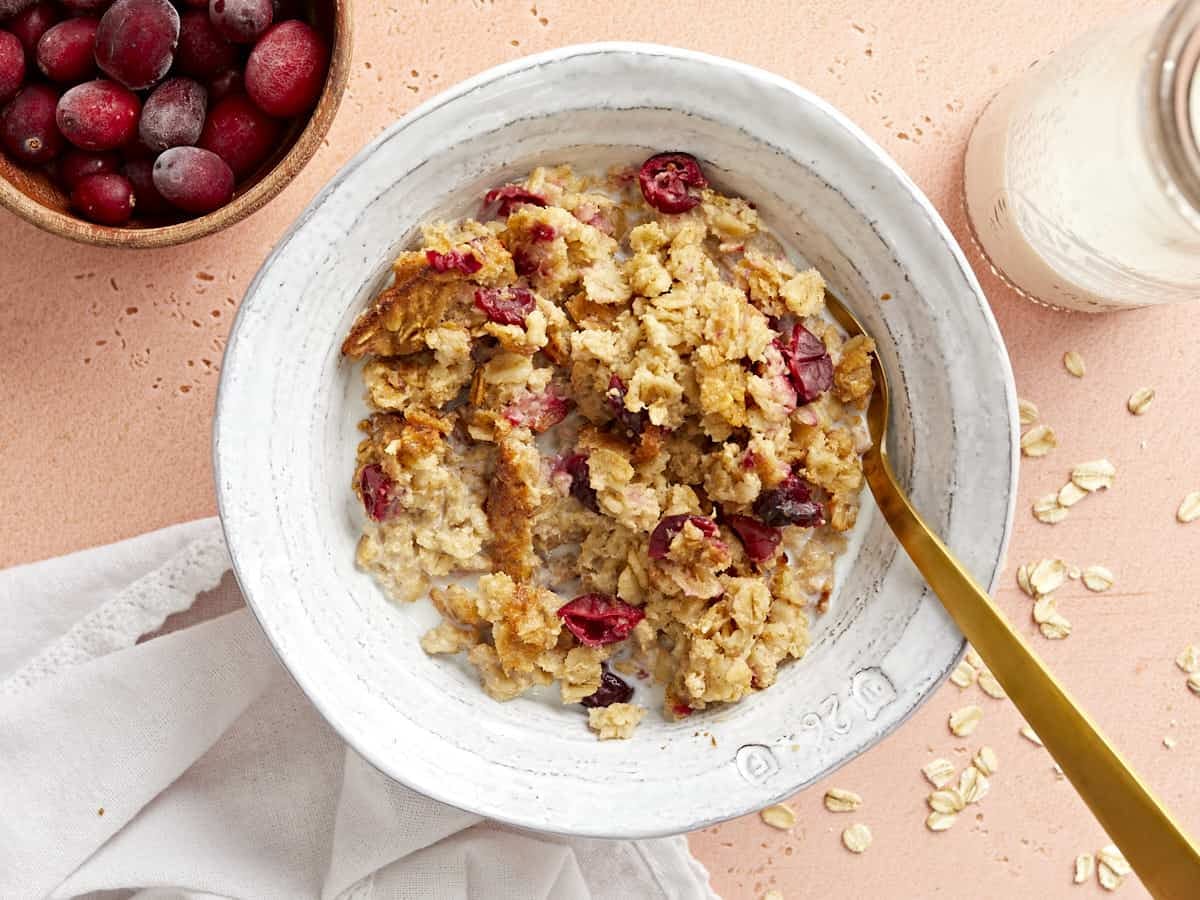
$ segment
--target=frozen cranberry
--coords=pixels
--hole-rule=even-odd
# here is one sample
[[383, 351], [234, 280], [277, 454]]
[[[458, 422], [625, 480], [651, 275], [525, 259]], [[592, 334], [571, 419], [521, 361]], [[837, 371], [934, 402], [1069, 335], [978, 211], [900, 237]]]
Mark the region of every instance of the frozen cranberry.
[[754, 514], [765, 524], [775, 527], [794, 525], [805, 527], [817, 527], [825, 524], [824, 509], [821, 503], [813, 498], [811, 484], [792, 473], [775, 488], [762, 492], [753, 505]]
[[46, 84], [32, 84], [21, 90], [5, 109], [0, 124], [0, 137], [7, 152], [19, 162], [29, 165], [38, 165], [46, 163], [57, 157], [64, 147], [63, 138], [55, 122], [55, 111], [59, 97], [57, 90]]
[[706, 537], [716, 537], [719, 532], [718, 526], [712, 519], [696, 515], [680, 514], [665, 517], [660, 521], [651, 534], [649, 541], [648, 554], [651, 559], [661, 559], [666, 557], [669, 551], [671, 543], [675, 537], [684, 527], [689, 522], [699, 529]]
[[154, 216], [164, 216], [175, 212], [174, 208], [162, 196], [154, 184], [153, 175], [154, 159], [146, 157], [126, 160], [121, 170], [134, 188], [136, 209], [139, 217]]
[[648, 423], [648, 414], [644, 409], [635, 412], [628, 410], [625, 404], [627, 389], [622, 379], [615, 374], [610, 377], [609, 387], [606, 393], [606, 400], [613, 415], [620, 428], [624, 430], [626, 437], [631, 438], [640, 435]]
[[607, 707], [615, 703], [626, 703], [632, 698], [634, 693], [633, 688], [618, 676], [611, 672], [605, 667], [602, 673], [600, 686], [596, 692], [580, 701], [581, 705], [586, 708], [596, 708]]
[[782, 534], [777, 528], [766, 525], [749, 516], [737, 515], [728, 515], [723, 519], [739, 537], [749, 558], [755, 562], [764, 562], [774, 557], [781, 541]]
[[376, 521], [382, 521], [393, 515], [395, 511], [394, 484], [386, 475], [380, 465], [374, 464], [363, 468], [360, 478], [360, 492], [362, 501], [368, 515]]
[[227, 97], [244, 91], [244, 80], [241, 72], [236, 69], [228, 69], [216, 75], [209, 81], [208, 86], [210, 104], [215, 105]]
[[63, 95], [58, 104], [57, 115], [58, 128], [70, 142], [85, 150], [100, 151], [117, 148], [131, 141], [136, 136], [141, 106], [138, 96], [114, 81], [99, 79], [73, 87]]
[[95, 153], [70, 147], [58, 162], [58, 179], [65, 189], [71, 191], [82, 179], [92, 175], [117, 173], [120, 169], [120, 158], [117, 153], [111, 151]]
[[639, 185], [646, 202], [657, 211], [671, 214], [684, 212], [693, 208], [699, 203], [699, 197], [692, 192], [707, 187], [707, 181], [697, 160], [689, 154], [673, 152], [657, 154], [651, 157], [642, 164], [638, 174]]
[[85, 218], [104, 225], [116, 226], [126, 224], [132, 216], [135, 203], [134, 189], [130, 181], [121, 174], [106, 173], [90, 175], [80, 180], [71, 193], [71, 205]]
[[590, 472], [588, 464], [588, 457], [584, 454], [573, 454], [564, 458], [561, 462], [562, 469], [570, 476], [569, 494], [587, 508], [594, 512], [599, 512], [598, 499], [595, 489], [590, 485]]
[[96, 60], [103, 71], [132, 90], [148, 88], [164, 78], [172, 65], [180, 31], [180, 17], [178, 11], [166, 0], [115, 0], [101, 18], [97, 35]]
[[210, 151], [195, 147], [174, 147], [162, 153], [155, 162], [153, 173], [154, 184], [162, 196], [175, 207], [194, 214], [205, 214], [225, 205], [231, 199], [235, 182], [232, 170], [220, 157]]
[[435, 272], [442, 273], [457, 271], [467, 275], [475, 274], [482, 268], [482, 264], [472, 253], [458, 250], [453, 250], [443, 253], [437, 251], [429, 250], [425, 254], [428, 262]]
[[530, 312], [535, 308], [536, 302], [533, 293], [526, 288], [510, 286], [497, 288], [481, 288], [476, 290], [474, 296], [474, 306], [484, 313], [490, 321], [500, 324], [522, 326]]
[[570, 401], [561, 391], [552, 386], [540, 392], [527, 391], [505, 407], [502, 414], [513, 426], [526, 427], [537, 433], [542, 433], [562, 421], [570, 410]]
[[114, 0], [58, 0], [61, 4], [74, 14], [98, 13], [109, 6]]
[[159, 152], [177, 146], [188, 146], [196, 144], [204, 127], [207, 107], [207, 91], [201, 84], [191, 78], [173, 78], [164, 82], [151, 93], [144, 104], [139, 125], [139, 136], [143, 144], [152, 151]]
[[37, 46], [37, 60], [39, 68], [51, 80], [64, 83], [75, 83], [93, 77], [96, 69], [94, 52], [98, 22], [97, 18], [85, 16], [66, 20], [50, 28], [41, 38]]
[[561, 607], [557, 613], [566, 628], [585, 646], [598, 647], [618, 642], [626, 638], [644, 617], [643, 611], [615, 597], [603, 594], [594, 593], [580, 596]]
[[205, 10], [189, 10], [182, 15], [179, 38], [175, 56], [177, 69], [180, 73], [198, 78], [211, 78], [237, 64], [237, 49], [219, 33]]
[[803, 405], [814, 401], [831, 388], [833, 383], [833, 364], [827, 348], [823, 341], [797, 322], [787, 344], [779, 346], [790, 371], [792, 383], [796, 390], [798, 402]]
[[533, 242], [548, 242], [552, 240], [556, 237], [556, 232], [554, 228], [544, 223], [538, 223], [533, 226], [530, 233]]
[[235, 94], [222, 100], [213, 107], [204, 126], [198, 145], [215, 153], [227, 163], [239, 179], [253, 172], [269, 157], [278, 144], [282, 124], [265, 114], [244, 95]]
[[515, 207], [525, 204], [533, 205], [539, 207], [544, 207], [548, 204], [545, 198], [528, 190], [520, 185], [508, 184], [498, 188], [492, 189], [485, 194], [484, 203], [485, 208], [498, 204], [497, 215], [501, 217], [507, 217]]
[[35, 64], [37, 45], [44, 33], [62, 18], [57, 6], [49, 0], [42, 0], [22, 12], [7, 23], [6, 28], [20, 40], [24, 48], [28, 64]]
[[0, 104], [5, 103], [17, 94], [24, 83], [26, 72], [26, 62], [24, 48], [20, 40], [8, 31], [0, 31]]
[[209, 16], [216, 29], [228, 40], [237, 43], [254, 43], [272, 23], [274, 12], [272, 0], [211, 0], [209, 7]]
[[246, 88], [251, 98], [268, 114], [281, 118], [299, 115], [315, 105], [323, 87], [329, 59], [329, 48], [324, 38], [312, 27], [298, 20], [288, 20], [272, 26], [256, 44], [250, 55], [245, 68]]

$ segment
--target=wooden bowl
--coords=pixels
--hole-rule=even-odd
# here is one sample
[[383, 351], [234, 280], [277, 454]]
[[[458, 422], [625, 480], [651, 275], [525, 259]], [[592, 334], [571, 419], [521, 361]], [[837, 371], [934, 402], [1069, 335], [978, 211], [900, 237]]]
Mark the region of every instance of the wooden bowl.
[[286, 132], [276, 152], [258, 170], [240, 182], [230, 203], [212, 213], [194, 218], [143, 220], [136, 218], [124, 227], [103, 226], [81, 219], [71, 212], [68, 195], [42, 170], [21, 167], [0, 152], [0, 204], [47, 232], [86, 244], [132, 248], [155, 248], [180, 244], [216, 233], [238, 222], [260, 209], [286, 187], [312, 158], [330, 128], [346, 88], [351, 63], [352, 43], [352, 19], [349, 0], [311, 0], [305, 3], [308, 21], [329, 40], [332, 55], [322, 95], [307, 119], [297, 119]]

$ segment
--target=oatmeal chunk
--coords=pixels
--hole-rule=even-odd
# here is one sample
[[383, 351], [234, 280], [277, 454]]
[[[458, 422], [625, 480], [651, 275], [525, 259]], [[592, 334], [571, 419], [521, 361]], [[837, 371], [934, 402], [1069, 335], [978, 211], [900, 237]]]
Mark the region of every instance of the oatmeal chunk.
[[834, 376], [834, 391], [839, 400], [861, 409], [865, 408], [874, 388], [874, 381], [872, 371], [872, 355], [875, 350], [875, 343], [867, 336], [859, 335], [852, 338], [843, 345], [841, 358], [835, 367]]
[[646, 708], [634, 704], [622, 703], [614, 703], [607, 707], [589, 709], [589, 726], [598, 736], [600, 740], [621, 739], [630, 739], [637, 726], [646, 714]]

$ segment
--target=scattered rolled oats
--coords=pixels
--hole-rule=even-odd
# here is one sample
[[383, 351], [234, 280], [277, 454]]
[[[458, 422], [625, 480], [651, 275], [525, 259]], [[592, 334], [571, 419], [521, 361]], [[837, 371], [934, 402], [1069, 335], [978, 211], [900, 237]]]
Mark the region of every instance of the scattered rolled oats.
[[951, 762], [943, 758], [936, 758], [923, 766], [922, 771], [927, 780], [936, 788], [943, 788], [953, 780], [955, 773], [955, 767]]
[[1121, 887], [1126, 877], [1131, 873], [1132, 869], [1118, 848], [1111, 843], [1097, 853], [1097, 872], [1101, 886], [1110, 891], [1115, 891]]
[[1176, 659], [1176, 665], [1183, 671], [1188, 674], [1192, 674], [1200, 671], [1200, 647], [1191, 643], [1183, 649]]
[[952, 712], [949, 717], [949, 728], [954, 735], [960, 737], [968, 736], [975, 730], [982, 718], [983, 712], [978, 705], [969, 705]]
[[1090, 880], [1095, 870], [1095, 859], [1093, 855], [1089, 853], [1081, 853], [1075, 858], [1074, 884], [1083, 884]]
[[869, 847], [872, 841], [872, 835], [868, 825], [857, 823], [845, 829], [842, 834], [842, 842], [849, 851], [856, 854], [861, 854]]
[[1034, 565], [1030, 572], [1029, 581], [1036, 595], [1046, 595], [1052, 593], [1065, 583], [1067, 574], [1067, 565], [1062, 559], [1043, 559]]
[[1155, 390], [1148, 388], [1140, 388], [1131, 395], [1128, 400], [1127, 405], [1130, 412], [1135, 415], [1142, 415], [1147, 411], [1155, 397]]
[[927, 828], [931, 831], [936, 832], [940, 832], [948, 830], [957, 821], [957, 815], [953, 813], [945, 813], [934, 811], [929, 814], [925, 822]]
[[1045, 524], [1057, 524], [1065, 519], [1068, 515], [1068, 509], [1059, 503], [1058, 494], [1048, 494], [1035, 501], [1032, 507], [1034, 517], [1039, 521]]
[[839, 788], [831, 788], [825, 793], [824, 802], [826, 809], [832, 812], [848, 812], [858, 809], [862, 804], [862, 797], [855, 792]]
[[1103, 592], [1108, 590], [1114, 585], [1114, 577], [1112, 572], [1104, 566], [1094, 565], [1084, 570], [1081, 577], [1084, 585], [1088, 590], [1095, 592]]
[[1072, 350], [1065, 353], [1063, 359], [1064, 366], [1069, 373], [1075, 377], [1082, 378], [1086, 373], [1086, 367], [1083, 358], [1077, 351]]
[[1023, 427], [1027, 427], [1037, 423], [1039, 416], [1039, 411], [1037, 407], [1033, 402], [1018, 398], [1018, 406], [1020, 423]]
[[1048, 425], [1035, 425], [1026, 432], [1020, 439], [1020, 445], [1024, 454], [1029, 457], [1041, 457], [1046, 455], [1057, 446], [1057, 439], [1055, 433]]
[[1031, 597], [1035, 596], [1030, 580], [1030, 576], [1031, 564], [1023, 564], [1018, 569], [1016, 574], [1017, 582], [1022, 591]]
[[776, 804], [762, 809], [759, 815], [765, 824], [780, 830], [790, 830], [796, 823], [797, 819], [792, 809], [784, 804]]
[[784, 895], [778, 890], [773, 889], [768, 891], [762, 896], [762, 900], [785, 900]]
[[993, 748], [987, 745], [983, 745], [977, 752], [973, 760], [973, 765], [983, 774], [987, 776], [993, 776], [998, 769], [998, 758]]
[[1177, 744], [1177, 740], [1173, 737], [1168, 735], [1163, 738], [1162, 742], [1165, 748], [1169, 750], [1174, 748]]
[[957, 788], [935, 790], [927, 798], [927, 803], [933, 811], [945, 814], [954, 814], [963, 810], [966, 804], [966, 800]]
[[976, 679], [978, 673], [976, 669], [963, 659], [955, 668], [950, 677], [951, 682], [957, 686], [964, 689], [970, 686]]
[[1047, 621], [1039, 624], [1039, 628], [1043, 636], [1050, 640], [1061, 640], [1066, 638], [1071, 634], [1072, 628], [1071, 623], [1066, 618], [1056, 611], [1055, 611]]
[[1040, 747], [1044, 746], [1043, 742], [1033, 729], [1028, 725], [1023, 725], [1019, 731], [1020, 735], [1036, 745]]
[[978, 675], [978, 684], [983, 693], [994, 699], [1001, 700], [1007, 699], [1007, 695], [1002, 686], [990, 670], [985, 670]]
[[1068, 578], [1071, 580], [1078, 580], [1082, 577], [1082, 572], [1077, 565], [1069, 565], [1067, 571]]
[[972, 764], [964, 769], [960, 776], [958, 791], [966, 805], [976, 803], [986, 795], [990, 787], [990, 781]]
[[1194, 693], [1200, 695], [1200, 672], [1189, 675], [1187, 682], [1187, 687]]
[[1079, 464], [1072, 471], [1070, 480], [1080, 488], [1090, 493], [1111, 487], [1115, 480], [1116, 472], [1115, 466], [1106, 459], [1102, 459]]
[[1057, 601], [1053, 594], [1040, 596], [1035, 602], [1032, 611], [1032, 617], [1034, 622], [1040, 625], [1051, 620], [1052, 616], [1057, 613]]
[[977, 650], [973, 647], [969, 646], [965, 654], [964, 659], [971, 665], [979, 671], [987, 667]]
[[1057, 503], [1063, 507], [1068, 508], [1074, 505], [1087, 496], [1087, 492], [1073, 482], [1069, 482], [1061, 488], [1056, 496]]
[[1180, 523], [1186, 524], [1194, 521], [1200, 518], [1200, 491], [1196, 491], [1188, 494], [1183, 500], [1177, 512], [1177, 518]]

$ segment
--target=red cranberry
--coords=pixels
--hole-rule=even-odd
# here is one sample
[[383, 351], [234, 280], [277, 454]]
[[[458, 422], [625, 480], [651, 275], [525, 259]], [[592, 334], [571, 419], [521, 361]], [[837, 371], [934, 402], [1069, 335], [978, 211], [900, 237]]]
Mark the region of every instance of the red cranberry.
[[120, 169], [120, 158], [117, 153], [111, 151], [98, 153], [84, 151], [70, 147], [58, 162], [58, 179], [67, 191], [72, 191], [82, 179], [92, 175], [117, 173]]
[[92, 17], [81, 17], [66, 20], [50, 28], [41, 38], [37, 46], [37, 59], [39, 68], [51, 80], [64, 83], [76, 83], [92, 77], [96, 69], [94, 53], [98, 20]]
[[123, 225], [131, 219], [135, 203], [133, 184], [121, 174], [107, 173], [90, 175], [78, 182], [71, 194], [71, 204], [84, 217], [94, 222], [111, 226]]
[[227, 40], [237, 43], [254, 43], [272, 23], [274, 12], [272, 0], [211, 0], [209, 7], [209, 16], [214, 26]]
[[246, 88], [252, 100], [268, 114], [281, 118], [296, 116], [306, 111], [316, 104], [322, 90], [329, 61], [329, 47], [324, 38], [312, 27], [298, 20], [288, 20], [272, 26], [255, 45], [246, 64], [245, 75]]
[[615, 597], [603, 594], [594, 593], [580, 596], [559, 608], [558, 614], [566, 628], [585, 646], [598, 647], [618, 642], [626, 638], [644, 617], [643, 611]]
[[587, 508], [594, 512], [599, 512], [597, 493], [590, 483], [590, 472], [588, 464], [588, 457], [584, 454], [573, 454], [562, 459], [560, 464], [562, 468], [570, 477], [569, 494]]
[[138, 127], [138, 136], [147, 147], [157, 153], [176, 147], [190, 147], [200, 139], [200, 133], [204, 128], [204, 115], [208, 108], [208, 93], [200, 82], [187, 78], [170, 78], [155, 88], [153, 93], [147, 98]]
[[77, 15], [91, 13], [97, 13], [110, 5], [113, 0], [58, 0], [64, 6], [72, 13]]
[[183, 0], [182, 5], [190, 9], [199, 9], [207, 11], [210, 0]]
[[0, 104], [4, 104], [18, 93], [24, 82], [26, 74], [26, 62], [24, 48], [18, 37], [7, 31], [0, 31]]
[[155, 216], [160, 217], [175, 213], [174, 207], [163, 198], [154, 184], [153, 175], [154, 159], [145, 157], [127, 160], [122, 168], [123, 173], [133, 185], [135, 196], [135, 205], [139, 217]]
[[605, 667], [602, 673], [600, 686], [596, 692], [580, 701], [581, 705], [586, 708], [598, 708], [607, 707], [615, 703], [627, 703], [633, 696], [634, 692], [633, 688], [618, 676], [611, 672]]
[[562, 421], [570, 410], [570, 400], [553, 386], [543, 391], [536, 393], [528, 391], [505, 407], [503, 417], [513, 425], [519, 427], [527, 427], [537, 433], [542, 433]]
[[435, 272], [442, 273], [453, 271], [458, 271], [465, 275], [470, 275], [479, 271], [482, 267], [482, 263], [470, 252], [453, 250], [443, 253], [431, 250], [426, 250], [426, 259]]
[[38, 165], [47, 163], [57, 157], [64, 147], [63, 138], [55, 122], [55, 112], [59, 98], [58, 93], [53, 87], [45, 84], [32, 84], [21, 90], [5, 109], [0, 124], [0, 137], [8, 154], [18, 161], [27, 165]]
[[509, 184], [490, 190], [485, 194], [484, 207], [486, 208], [498, 203], [497, 215], [506, 218], [515, 207], [525, 204], [533, 205], [539, 207], [544, 207], [548, 204], [545, 198], [528, 190], [520, 185]]
[[673, 152], [657, 154], [651, 157], [642, 164], [638, 174], [639, 186], [647, 203], [658, 211], [671, 214], [684, 212], [693, 208], [699, 203], [699, 197], [692, 192], [707, 187], [707, 181], [697, 160], [689, 154]]
[[96, 60], [103, 71], [130, 89], [138, 90], [150, 87], [164, 78], [172, 65], [180, 31], [180, 17], [178, 11], [166, 0], [115, 0], [101, 18], [97, 35]]
[[117, 148], [131, 141], [136, 136], [141, 105], [137, 95], [113, 81], [100, 79], [72, 87], [58, 102], [57, 117], [58, 128], [70, 142], [85, 150], [100, 151]]
[[272, 153], [277, 146], [282, 128], [281, 123], [265, 114], [243, 94], [234, 94], [223, 99], [213, 107], [204, 126], [198, 145], [215, 153], [224, 159], [239, 179], [256, 170]]
[[831, 388], [833, 383], [833, 364], [827, 348], [823, 341], [797, 322], [786, 346], [779, 345], [789, 369], [793, 385], [796, 389], [798, 402], [803, 405], [814, 401]]
[[228, 69], [216, 75], [209, 81], [208, 86], [210, 103], [214, 105], [226, 98], [244, 91], [244, 80], [241, 72], [236, 69]]
[[184, 13], [181, 18], [179, 40], [175, 55], [177, 70], [183, 74], [202, 79], [211, 78], [228, 69], [232, 69], [237, 63], [237, 49], [219, 33], [205, 10], [193, 9]]
[[531, 237], [534, 242], [548, 242], [553, 240], [556, 236], [556, 232], [553, 227], [543, 223], [536, 223], [531, 230]]
[[61, 14], [57, 6], [49, 0], [43, 0], [29, 7], [7, 23], [7, 29], [21, 41], [25, 51], [27, 62], [31, 65], [36, 63], [36, 51], [38, 42], [48, 29], [61, 20]]
[[742, 542], [748, 557], [755, 562], [763, 562], [774, 558], [781, 542], [782, 534], [777, 528], [766, 525], [749, 516], [739, 515], [728, 515], [723, 518]]
[[530, 253], [525, 248], [517, 248], [512, 251], [512, 256], [515, 270], [518, 275], [523, 277], [532, 275], [538, 271], [539, 265]]
[[219, 157], [210, 151], [196, 147], [174, 147], [161, 154], [154, 164], [153, 176], [155, 187], [168, 202], [182, 210], [195, 214], [206, 214], [228, 203], [232, 197], [235, 181], [232, 169]]
[[367, 514], [376, 521], [383, 521], [395, 514], [394, 484], [386, 475], [380, 465], [375, 464], [364, 467], [360, 477], [360, 492]]
[[803, 527], [817, 527], [825, 524], [824, 508], [820, 502], [812, 498], [811, 485], [795, 474], [791, 474], [775, 488], [762, 492], [753, 505], [754, 514], [765, 524], [776, 527], [795, 525]]
[[620, 428], [623, 429], [627, 438], [634, 438], [642, 433], [648, 423], [648, 413], [644, 409], [635, 412], [628, 410], [625, 404], [627, 389], [622, 379], [615, 374], [610, 377], [609, 387], [606, 393], [606, 400], [613, 415]]
[[694, 712], [693, 708], [686, 704], [681, 702], [677, 702], [672, 705], [672, 711], [674, 715], [681, 718], [689, 716]]
[[719, 532], [718, 526], [712, 519], [696, 515], [680, 514], [665, 517], [660, 521], [651, 534], [649, 541], [648, 554], [651, 559], [661, 559], [666, 557], [669, 551], [671, 543], [675, 537], [685, 526], [689, 522], [699, 529], [706, 537], [712, 538], [717, 536]]
[[487, 316], [490, 321], [500, 324], [522, 326], [537, 304], [532, 292], [526, 288], [509, 286], [498, 288], [481, 288], [476, 290], [474, 296], [474, 305]]

